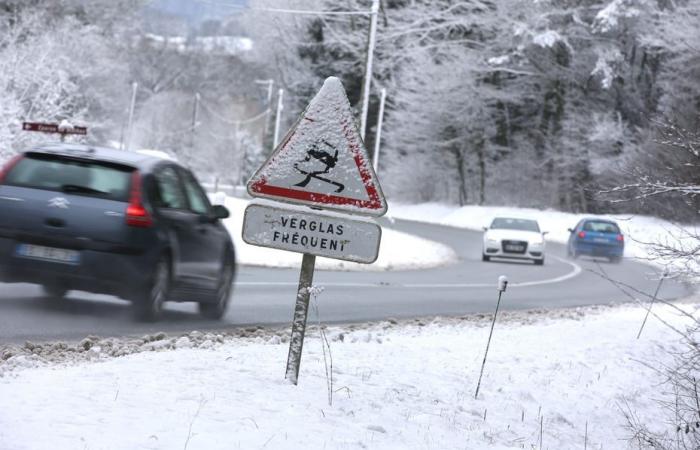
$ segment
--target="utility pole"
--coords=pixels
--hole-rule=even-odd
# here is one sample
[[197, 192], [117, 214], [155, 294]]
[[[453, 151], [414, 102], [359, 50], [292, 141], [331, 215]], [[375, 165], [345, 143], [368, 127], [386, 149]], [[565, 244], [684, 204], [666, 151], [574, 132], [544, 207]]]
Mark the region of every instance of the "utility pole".
[[267, 85], [266, 105], [268, 112], [266, 115], [263, 136], [267, 133], [269, 126], [269, 119], [271, 111], [271, 102], [273, 91], [274, 79], [267, 79], [265, 80], [255, 80], [255, 84], [260, 84]]
[[199, 108], [200, 98], [201, 100], [200, 94], [197, 92], [194, 97], [194, 102], [193, 111], [191, 132], [190, 137], [191, 135], [190, 148], [190, 153], [187, 158], [189, 163], [195, 150], [196, 129], [197, 127]]
[[247, 161], [248, 156], [246, 147], [241, 145], [240, 131], [240, 127], [241, 123], [236, 120], [234, 129], [235, 137], [236, 147], [238, 151], [242, 151], [242, 158], [241, 165], [239, 171], [239, 180], [238, 182], [239, 186], [245, 185], [245, 172]]
[[273, 150], [276, 148], [279, 142], [279, 135], [281, 119], [281, 113], [283, 109], [283, 101], [284, 89], [279, 89], [278, 92], [277, 104], [273, 141]]
[[379, 158], [380, 150], [380, 145], [383, 122], [385, 106], [386, 94], [386, 89], [382, 87], [381, 92], [377, 129], [375, 139], [375, 147], [373, 157], [373, 166], [375, 173], [378, 171]]
[[379, 0], [372, 0], [372, 4], [370, 12], [370, 25], [367, 52], [365, 77], [363, 82], [362, 95], [362, 104], [360, 128], [360, 135], [364, 141], [365, 136], [369, 104], [369, 98], [372, 73], [373, 55], [376, 42], [376, 34], [379, 5]]
[[124, 149], [128, 150], [131, 149], [131, 144], [133, 129], [133, 119], [134, 115], [136, 98], [138, 87], [138, 83], [134, 82], [132, 85], [132, 93], [127, 122], [126, 138], [121, 142], [120, 149], [124, 150]]

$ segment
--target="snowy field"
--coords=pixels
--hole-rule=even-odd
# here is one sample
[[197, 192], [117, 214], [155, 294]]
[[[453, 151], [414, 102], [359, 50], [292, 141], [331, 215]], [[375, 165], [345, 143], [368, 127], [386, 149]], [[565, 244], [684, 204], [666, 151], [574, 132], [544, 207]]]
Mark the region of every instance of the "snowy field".
[[[396, 449], [583, 449], [586, 440], [588, 449], [625, 449], [628, 435], [622, 410], [628, 407], [644, 421], [663, 428], [658, 400], [663, 398], [662, 378], [646, 362], [656, 367], [670, 359], [668, 352], [679, 346], [675, 333], [652, 317], [639, 341], [635, 338], [645, 311], [637, 306], [583, 308], [550, 312], [509, 312], [499, 315], [479, 398], [473, 398], [491, 318], [484, 315], [450, 319], [394, 321], [327, 329], [333, 367], [332, 406], [328, 398], [326, 370], [318, 326], [309, 327], [298, 387], [287, 384], [283, 378], [287, 349], [287, 330], [250, 329], [232, 337], [199, 333], [170, 337], [161, 334], [132, 340], [88, 339], [79, 344], [59, 343], [0, 349], [0, 449], [126, 449]], [[672, 325], [681, 328], [689, 321], [669, 307], [660, 305], [653, 310]], [[699, 297], [681, 307], [698, 317]]]
[[[379, 256], [378, 260], [371, 265], [354, 263], [324, 258], [316, 258], [316, 268], [324, 270], [366, 270], [373, 271], [423, 269], [445, 265], [457, 261], [457, 256], [452, 249], [442, 244], [383, 227]], [[211, 198], [216, 203], [225, 205], [231, 212], [231, 217], [224, 222], [233, 238], [239, 264], [272, 267], [300, 267], [302, 254], [248, 245], [242, 240], [241, 233], [245, 208], [250, 202], [249, 200], [212, 193]]]
[[[541, 210], [525, 208], [478, 206], [466, 206], [462, 207], [433, 203], [410, 205], [391, 203], [389, 213], [392, 218], [432, 223], [481, 231], [483, 227], [488, 226], [493, 218], [499, 216], [522, 217], [536, 219], [543, 231], [549, 231], [546, 240], [559, 243], [567, 243], [569, 236], [568, 228], [573, 228], [580, 219], [595, 215], [569, 213], [552, 210]], [[655, 217], [619, 214], [595, 216], [611, 219], [617, 222], [626, 238], [625, 257], [644, 259], [650, 259], [650, 244], [667, 244], [673, 246], [697, 246], [697, 237], [700, 233], [700, 226], [685, 225], [681, 226]]]

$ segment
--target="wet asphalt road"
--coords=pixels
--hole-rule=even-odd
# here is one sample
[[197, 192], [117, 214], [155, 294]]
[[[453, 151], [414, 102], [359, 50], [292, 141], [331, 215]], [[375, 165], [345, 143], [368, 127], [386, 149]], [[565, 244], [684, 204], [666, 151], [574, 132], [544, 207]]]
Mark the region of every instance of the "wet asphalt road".
[[[645, 292], [654, 292], [659, 274], [650, 266], [629, 259], [617, 264], [583, 258], [573, 261], [566, 259], [564, 245], [548, 244], [545, 266], [535, 266], [530, 263], [500, 261], [487, 263], [481, 261], [481, 233], [433, 225], [398, 221], [392, 225], [382, 222], [386, 226], [444, 243], [453, 248], [461, 260], [449, 266], [425, 270], [386, 272], [343, 272], [317, 271], [314, 283], [325, 288], [316, 301], [323, 322], [351, 322], [424, 316], [444, 316], [493, 311], [496, 300], [496, 281], [499, 275], [507, 275], [511, 284], [502, 301], [503, 309], [558, 308], [629, 301], [629, 297], [599, 275], [603, 271], [611, 278]], [[240, 266], [231, 305], [223, 321], [207, 321], [198, 316], [194, 303], [169, 304], [162, 320], [155, 324], [135, 323], [129, 303], [109, 297], [73, 291], [65, 301], [53, 302], [41, 296], [38, 287], [26, 284], [0, 284], [0, 343], [62, 339], [79, 339], [87, 335], [110, 336], [137, 335], [159, 331], [171, 332], [216, 329], [253, 325], [289, 324], [292, 316], [299, 269], [274, 269]], [[667, 300], [679, 298], [691, 293], [687, 286], [666, 281], [659, 296]]]

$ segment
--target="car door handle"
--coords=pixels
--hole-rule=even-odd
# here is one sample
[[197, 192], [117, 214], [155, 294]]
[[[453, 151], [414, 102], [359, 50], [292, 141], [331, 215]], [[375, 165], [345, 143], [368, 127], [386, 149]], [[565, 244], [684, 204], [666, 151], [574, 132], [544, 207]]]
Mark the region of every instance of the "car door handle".
[[207, 234], [207, 232], [208, 232], [206, 227], [197, 227], [197, 231], [201, 234]]
[[49, 226], [50, 227], [57, 228], [61, 228], [65, 227], [65, 221], [61, 219], [55, 218], [49, 218], [45, 220], [45, 224]]

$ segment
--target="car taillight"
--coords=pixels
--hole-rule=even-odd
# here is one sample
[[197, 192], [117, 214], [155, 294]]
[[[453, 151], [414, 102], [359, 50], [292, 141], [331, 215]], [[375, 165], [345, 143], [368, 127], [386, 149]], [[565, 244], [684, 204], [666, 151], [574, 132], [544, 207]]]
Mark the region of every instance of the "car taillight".
[[23, 154], [20, 154], [15, 156], [6, 163], [5, 166], [0, 169], [0, 184], [2, 184], [6, 176], [24, 156]]
[[581, 239], [584, 239], [586, 235], [587, 234], [583, 231], [581, 231], [578, 233], [578, 237]]
[[142, 181], [139, 171], [135, 171], [132, 173], [130, 197], [126, 212], [126, 221], [129, 226], [146, 228], [152, 226], [153, 222], [150, 214], [143, 205], [142, 198]]
[[618, 241], [623, 242], [624, 240], [624, 236], [622, 234], [618, 234], [616, 238], [617, 240]]

